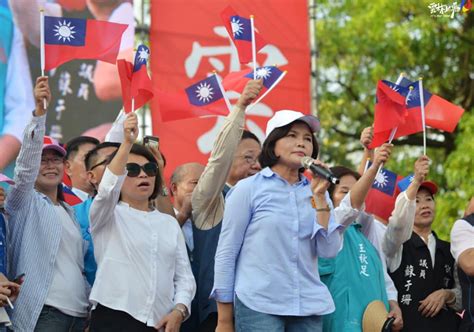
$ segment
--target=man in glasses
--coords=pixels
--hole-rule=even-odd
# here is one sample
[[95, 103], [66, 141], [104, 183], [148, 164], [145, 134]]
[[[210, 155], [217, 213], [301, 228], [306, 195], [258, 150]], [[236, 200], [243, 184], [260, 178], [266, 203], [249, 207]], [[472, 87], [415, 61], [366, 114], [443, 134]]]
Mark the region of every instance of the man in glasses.
[[71, 182], [71, 189], [73, 193], [83, 201], [84, 201], [94, 194], [94, 189], [88, 180], [87, 173], [84, 162], [86, 154], [97, 146], [99, 142], [96, 138], [85, 136], [80, 136], [72, 139], [66, 143], [66, 155], [65, 172]]
[[[240, 180], [254, 174], [261, 169], [257, 161], [261, 148], [257, 137], [249, 132], [243, 131], [245, 120], [245, 110], [256, 98], [262, 89], [262, 80], [251, 80], [247, 84], [243, 92], [232, 111], [227, 117], [224, 125], [217, 137], [208, 162], [192, 195], [192, 212], [194, 248], [192, 265], [197, 285], [197, 294], [192, 306], [197, 307], [188, 323], [183, 325], [183, 331], [215, 331], [217, 324], [217, 309], [216, 302], [209, 298], [214, 283], [214, 261], [224, 210], [224, 197], [228, 190]], [[190, 325], [197, 320], [197, 324], [193, 326]]]

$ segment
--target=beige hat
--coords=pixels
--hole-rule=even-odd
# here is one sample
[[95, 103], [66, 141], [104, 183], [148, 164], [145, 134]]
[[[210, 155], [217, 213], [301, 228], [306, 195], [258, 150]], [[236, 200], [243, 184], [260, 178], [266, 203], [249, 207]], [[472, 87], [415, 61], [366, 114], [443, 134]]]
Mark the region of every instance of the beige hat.
[[380, 332], [391, 331], [391, 327], [395, 318], [387, 318], [388, 312], [385, 305], [382, 301], [378, 300], [374, 300], [367, 306], [363, 315], [362, 325], [363, 327], [363, 332]]

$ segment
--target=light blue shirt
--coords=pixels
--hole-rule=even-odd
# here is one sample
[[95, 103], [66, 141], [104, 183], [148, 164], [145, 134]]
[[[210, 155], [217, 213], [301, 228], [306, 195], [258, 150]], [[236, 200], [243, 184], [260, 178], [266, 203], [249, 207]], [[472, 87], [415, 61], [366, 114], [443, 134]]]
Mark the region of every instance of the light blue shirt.
[[259, 312], [277, 315], [304, 316], [329, 314], [334, 311], [334, 304], [328, 289], [320, 280], [318, 269], [318, 256], [328, 258], [336, 256], [341, 245], [343, 226], [336, 223], [333, 212], [331, 208], [328, 230], [321, 227], [317, 221], [316, 211], [311, 204], [312, 193], [309, 180], [304, 177], [297, 183], [291, 184], [267, 167], [255, 175], [239, 182], [227, 195], [223, 223], [215, 260], [215, 275], [214, 286], [211, 296], [220, 302], [233, 302], [234, 294], [249, 308]]

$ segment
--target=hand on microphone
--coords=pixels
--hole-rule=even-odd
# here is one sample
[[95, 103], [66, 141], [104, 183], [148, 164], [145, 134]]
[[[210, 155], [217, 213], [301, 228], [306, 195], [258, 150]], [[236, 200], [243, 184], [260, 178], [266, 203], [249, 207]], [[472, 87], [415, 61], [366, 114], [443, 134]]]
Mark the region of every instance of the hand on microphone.
[[[311, 187], [312, 191], [315, 196], [324, 196], [330, 185], [330, 182], [323, 178], [311, 172], [312, 176]], [[321, 167], [329, 170], [329, 166], [319, 160], [313, 160], [313, 164], [317, 165]]]

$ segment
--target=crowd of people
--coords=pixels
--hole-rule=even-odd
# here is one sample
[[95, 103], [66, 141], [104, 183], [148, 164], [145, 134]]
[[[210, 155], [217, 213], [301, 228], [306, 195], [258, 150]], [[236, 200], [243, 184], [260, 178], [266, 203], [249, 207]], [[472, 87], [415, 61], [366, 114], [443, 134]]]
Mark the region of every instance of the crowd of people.
[[[51, 105], [51, 94], [47, 77], [38, 77], [33, 93], [35, 106], [32, 117], [25, 129], [12, 183], [7, 191], [0, 189], [0, 204], [4, 207], [0, 214], [0, 327], [16, 331], [119, 331], [212, 332], [419, 331], [474, 331], [474, 198], [451, 230], [451, 244], [438, 238], [432, 228], [435, 212], [436, 183], [428, 180], [432, 161], [421, 155], [413, 166], [413, 181], [398, 197], [387, 225], [364, 211], [366, 197], [382, 165], [389, 161], [393, 147], [390, 143], [370, 151], [372, 135], [370, 126], [360, 135], [365, 154], [358, 171], [342, 166], [329, 167], [318, 159], [319, 147], [315, 134], [320, 130], [317, 117], [290, 110], [279, 111], [268, 121], [264, 143], [244, 128], [245, 110], [256, 98], [262, 88], [262, 81], [250, 80], [217, 136], [207, 164], [189, 163], [177, 166], [167, 184], [162, 174], [167, 162], [157, 146], [140, 144], [137, 116], [130, 112], [121, 125], [111, 128], [120, 132], [121, 140], [101, 142], [91, 137], [82, 136], [72, 139], [63, 146], [45, 134], [47, 111], [43, 103]], [[313, 158], [316, 165], [330, 170], [339, 180], [338, 185], [305, 171], [300, 160], [307, 156]], [[63, 182], [65, 177], [71, 182], [68, 187]]]

